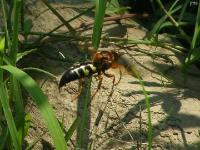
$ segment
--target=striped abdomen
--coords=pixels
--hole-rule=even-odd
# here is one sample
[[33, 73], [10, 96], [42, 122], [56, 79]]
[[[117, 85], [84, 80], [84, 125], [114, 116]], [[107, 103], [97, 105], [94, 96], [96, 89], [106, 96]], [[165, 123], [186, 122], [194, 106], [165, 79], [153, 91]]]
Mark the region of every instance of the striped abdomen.
[[59, 82], [59, 88], [65, 85], [65, 84], [75, 80], [90, 76], [93, 74], [97, 73], [97, 69], [96, 68], [93, 64], [92, 62], [86, 62], [88, 63], [83, 63], [72, 67], [65, 71], [61, 77], [60, 81]]

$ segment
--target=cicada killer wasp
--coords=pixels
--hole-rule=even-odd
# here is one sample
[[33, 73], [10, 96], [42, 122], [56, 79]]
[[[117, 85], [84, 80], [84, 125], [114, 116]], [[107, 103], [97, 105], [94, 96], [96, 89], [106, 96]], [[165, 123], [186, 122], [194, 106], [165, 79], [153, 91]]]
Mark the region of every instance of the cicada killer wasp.
[[[100, 88], [102, 83], [102, 78], [103, 80], [102, 74], [107, 77], [112, 78], [113, 78], [113, 85], [118, 83], [120, 82], [115, 83], [115, 76], [112, 74], [105, 73], [107, 72], [105, 71], [111, 68], [117, 68], [118, 65], [117, 62], [120, 56], [119, 53], [118, 53], [114, 51], [107, 51], [103, 50], [105, 51], [100, 51], [95, 53], [93, 57], [92, 61], [90, 61], [78, 64], [71, 67], [63, 73], [60, 79], [59, 84], [59, 89], [69, 82], [86, 77], [93, 76], [98, 77], [99, 81], [99, 83], [97, 89], [93, 95], [92, 94], [92, 98], [93, 98]], [[79, 96], [78, 94], [77, 98]]]

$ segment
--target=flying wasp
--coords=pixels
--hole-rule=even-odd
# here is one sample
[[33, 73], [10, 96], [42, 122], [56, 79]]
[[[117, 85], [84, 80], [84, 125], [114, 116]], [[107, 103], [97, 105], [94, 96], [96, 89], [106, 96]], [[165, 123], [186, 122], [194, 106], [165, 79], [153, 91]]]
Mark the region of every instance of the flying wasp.
[[[106, 77], [113, 78], [113, 86], [115, 83], [115, 76], [112, 74], [105, 73], [107, 72], [105, 71], [111, 68], [117, 68], [118, 66], [117, 62], [120, 56], [119, 53], [118, 53], [114, 51], [99, 51], [94, 54], [92, 61], [85, 62], [71, 67], [63, 73], [59, 82], [59, 89], [69, 82], [86, 77], [93, 76], [98, 77], [99, 81], [99, 83], [97, 89], [93, 95], [92, 94], [92, 98], [93, 98], [99, 89], [100, 89], [103, 77], [102, 78], [102, 74], [106, 76]], [[119, 81], [116, 83], [117, 84]]]

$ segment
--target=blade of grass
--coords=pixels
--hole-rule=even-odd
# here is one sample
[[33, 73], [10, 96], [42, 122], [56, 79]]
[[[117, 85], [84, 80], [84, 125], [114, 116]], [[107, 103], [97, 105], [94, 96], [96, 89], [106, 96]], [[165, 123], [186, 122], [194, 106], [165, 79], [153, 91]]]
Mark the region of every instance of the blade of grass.
[[199, 31], [198, 33], [200, 26], [200, 0], [199, 1], [198, 5], [199, 3], [198, 8], [196, 19], [194, 33], [191, 45], [191, 49], [195, 48], [197, 44], [197, 40], [196, 42], [198, 35], [199, 37]]
[[46, 95], [44, 95], [44, 94], [40, 88], [32, 78], [27, 74], [21, 70], [15, 67], [10, 65], [5, 65], [7, 66], [2, 66], [0, 67], [10, 72], [16, 79], [20, 81], [20, 82], [32, 97], [34, 102], [35, 102], [40, 111], [43, 118], [49, 130], [54, 142], [56, 149], [61, 150], [65, 150], [67, 149], [63, 133], [61, 129], [51, 106], [48, 102], [48, 99]]
[[72, 26], [55, 10], [57, 9], [55, 9], [49, 4], [50, 3], [45, 0], [42, 0], [43, 3], [52, 11], [54, 15], [56, 15], [59, 19], [69, 30], [74, 36], [76, 32]]
[[29, 67], [27, 68], [23, 68], [23, 70], [31, 70], [43, 73], [54, 79], [57, 79], [57, 77], [53, 74], [49, 72], [39, 68]]
[[2, 11], [3, 15], [3, 24], [5, 29], [6, 35], [6, 40], [7, 38], [6, 42], [7, 40], [7, 44], [9, 51], [11, 48], [10, 38], [9, 34], [6, 20], [7, 20], [5, 8], [4, 5], [5, 7], [4, 2], [4, 0], [1, 0]]
[[[15, 102], [15, 106], [14, 107], [16, 112], [15, 117], [16, 121], [16, 125], [18, 129], [18, 136], [20, 144], [21, 145], [23, 141], [24, 135], [23, 136], [24, 132], [24, 109], [23, 100], [22, 98], [20, 86], [16, 79], [11, 75], [10, 78], [11, 83], [9, 89], [10, 87], [10, 96], [9, 98]], [[21, 4], [21, 0], [14, 0], [13, 13], [14, 14], [13, 17], [14, 20], [13, 25], [13, 34], [12, 39], [11, 50], [9, 54], [12, 64], [14, 65], [16, 64], [18, 48], [18, 40], [19, 26], [20, 20]]]
[[186, 9], [188, 5], [191, 0], [186, 0], [183, 6], [180, 14], [178, 18], [179, 18], [178, 21], [179, 24], [182, 20], [184, 16], [184, 14], [186, 11]]
[[69, 141], [75, 130], [76, 130], [80, 123], [80, 118], [79, 115], [73, 123], [68, 130], [65, 135], [65, 138], [66, 142]]
[[[156, 0], [160, 7], [165, 13], [170, 20], [180, 33], [185, 39], [190, 45], [191, 38], [190, 40], [190, 38], [179, 25], [177, 21], [174, 19], [170, 13], [170, 11], [167, 11], [160, 0]], [[171, 6], [176, 6], [174, 5], [173, 5]], [[176, 4], [176, 1], [175, 2]]]
[[148, 138], [147, 136], [148, 140], [148, 150], [151, 150], [152, 144], [153, 138], [152, 140], [153, 136], [152, 137], [153, 133], [153, 130], [151, 118], [150, 101], [147, 91], [145, 90], [144, 83], [140, 75], [140, 74], [137, 73], [135, 74], [135, 70], [134, 67], [132, 71], [132, 67], [130, 70], [132, 73], [133, 74], [136, 75], [138, 80], [139, 80], [139, 82], [142, 88], [143, 94], [145, 97], [145, 102], [147, 110], [148, 126]]
[[[95, 20], [95, 21], [93, 29], [92, 42], [94, 48], [97, 49], [99, 47], [99, 43], [100, 43], [102, 29], [104, 18], [106, 8], [107, 0], [96, 0]], [[87, 114], [88, 104], [90, 100], [90, 92], [91, 82], [91, 78], [90, 78], [87, 83], [87, 87], [85, 88], [86, 90], [84, 92], [84, 106], [81, 120], [79, 133], [79, 137], [76, 148], [82, 147], [84, 138], [84, 132], [86, 127], [87, 119]]]
[[7, 93], [4, 88], [4, 86], [1, 82], [0, 87], [0, 99], [2, 107], [4, 112], [5, 118], [6, 119], [9, 130], [11, 137], [14, 147], [16, 150], [20, 150], [21, 149], [18, 136], [17, 130], [15, 124], [14, 119], [12, 115], [11, 109], [8, 102], [10, 101], [8, 101], [8, 97]]
[[87, 114], [88, 104], [90, 100], [91, 91], [90, 86], [91, 88], [91, 78], [89, 78], [88, 82], [87, 82], [83, 96], [84, 104], [83, 112], [82, 113], [81, 120], [79, 128], [79, 136], [78, 141], [76, 147], [77, 148], [81, 148], [83, 146], [84, 136], [84, 132], [86, 127], [87, 121]]
[[[68, 22], [68, 24], [74, 20], [87, 13], [91, 11], [95, 8], [95, 6], [91, 6], [93, 7], [89, 8], [85, 11], [84, 11], [81, 13], [66, 21], [67, 24]], [[36, 43], [40, 41], [46, 37], [47, 36], [54, 32], [63, 26], [64, 26], [63, 22], [62, 24], [51, 30], [51, 31], [44, 35], [45, 34], [41, 35], [41, 37], [36, 40]]]
[[200, 30], [200, 0], [199, 0], [199, 4], [196, 18], [195, 27], [193, 37], [191, 44], [191, 47], [187, 57], [185, 60], [185, 70], [188, 65], [200, 60], [199, 55], [200, 57], [200, 53], [199, 48], [195, 48], [197, 44], [198, 41], [197, 40], [199, 36]]
[[5, 145], [9, 136], [9, 131], [7, 127], [2, 130], [4, 131], [1, 131], [0, 142], [0, 150], [3, 150], [5, 147]]
[[101, 37], [101, 34], [103, 25], [104, 17], [106, 9], [107, 0], [96, 0], [96, 5], [95, 16], [95, 20], [93, 30], [92, 40], [92, 44], [95, 49], [98, 49]]
[[148, 116], [147, 115], [148, 121], [148, 150], [151, 150], [153, 138], [152, 140], [153, 137], [152, 136], [153, 131], [151, 117], [150, 102], [150, 101], [147, 91], [145, 90], [143, 80], [142, 81], [139, 77], [139, 81], [142, 88], [143, 94], [145, 97], [145, 102], [147, 110]]
[[[1, 38], [0, 36], [0, 65], [4, 64], [3, 63], [3, 57], [5, 45], [5, 37], [3, 37]], [[0, 73], [0, 83], [3, 83], [3, 71], [1, 68]]]
[[[167, 17], [167, 15], [165, 15], [159, 19], [156, 23], [153, 28], [148, 34], [148, 35], [149, 40], [152, 36], [153, 37], [154, 34], [158, 33], [159, 30], [161, 25], [166, 21]], [[171, 15], [175, 13], [176, 12], [181, 9], [181, 6], [179, 6], [169, 12], [170, 15], [171, 13]]]
[[122, 62], [131, 74], [132, 76], [137, 78], [138, 79], [140, 84], [142, 88], [143, 94], [145, 97], [145, 102], [147, 110], [148, 116], [147, 115], [148, 121], [148, 150], [150, 150], [152, 146], [152, 128], [151, 115], [150, 104], [150, 100], [148, 96], [148, 94], [144, 87], [144, 82], [143, 84], [142, 75], [141, 77], [139, 70], [138, 72], [135, 66], [127, 57], [123, 56], [122, 55], [119, 61], [122, 61], [121, 64]]
[[[3, 57], [5, 45], [5, 37], [3, 36], [4, 37], [0, 37], [0, 65], [4, 64], [3, 63]], [[6, 141], [8, 136], [4, 136], [7, 134], [4, 134], [9, 132], [3, 132], [6, 130], [4, 129], [2, 133], [0, 135], [1, 135], [0, 138], [0, 149], [3, 149], [5, 142]], [[0, 84], [3, 84], [3, 71], [4, 70], [0, 69]], [[0, 104], [0, 116], [3, 116], [2, 106]], [[0, 128], [2, 128], [1, 125], [0, 123]]]
[[[158, 32], [164, 28], [169, 27], [173, 27], [173, 25], [171, 21], [166, 21], [162, 24], [161, 25], [158, 31]], [[188, 22], [179, 22], [179, 26], [186, 26], [193, 25]], [[182, 35], [181, 37], [183, 38]]]
[[33, 52], [37, 51], [37, 49], [30, 49], [32, 50], [23, 51], [25, 52], [17, 53], [16, 63], [17, 62], [23, 58], [23, 57], [28, 55], [32, 53]]
[[188, 66], [188, 65], [196, 62], [200, 60], [200, 47], [198, 47], [190, 50], [191, 52], [191, 54], [190, 52], [188, 56], [185, 60], [185, 62], [186, 64], [184, 65]]
[[18, 40], [19, 24], [20, 13], [21, 7], [21, 0], [14, 0], [14, 6], [13, 11], [14, 17], [13, 30], [13, 34], [12, 43], [11, 50], [9, 55], [11, 58], [14, 65], [16, 62], [17, 55], [18, 45]]
[[21, 88], [17, 80], [12, 76], [12, 87], [13, 91], [12, 91], [14, 95], [13, 96], [15, 103], [16, 112], [15, 115], [15, 121], [18, 131], [18, 136], [20, 143], [20, 145], [22, 145], [24, 138], [24, 118], [25, 114], [23, 101], [21, 93]]

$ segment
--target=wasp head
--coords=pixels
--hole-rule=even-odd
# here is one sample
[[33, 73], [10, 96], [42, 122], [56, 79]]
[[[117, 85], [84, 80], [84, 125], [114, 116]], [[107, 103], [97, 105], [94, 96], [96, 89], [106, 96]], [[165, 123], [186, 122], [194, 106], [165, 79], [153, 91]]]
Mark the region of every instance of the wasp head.
[[103, 71], [104, 71], [110, 68], [116, 68], [116, 63], [119, 57], [118, 53], [114, 51], [99, 51], [101, 52], [97, 52], [94, 56], [93, 58], [93, 62], [94, 66], [96, 66], [98, 70]]

